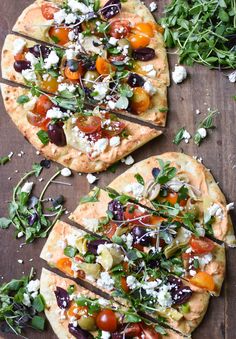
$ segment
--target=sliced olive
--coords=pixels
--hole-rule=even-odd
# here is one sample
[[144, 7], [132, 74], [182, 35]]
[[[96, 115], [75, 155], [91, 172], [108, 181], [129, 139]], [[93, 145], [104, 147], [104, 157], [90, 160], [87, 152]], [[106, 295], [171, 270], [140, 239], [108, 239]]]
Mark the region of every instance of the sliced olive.
[[81, 316], [79, 320], [78, 318], [78, 323], [80, 327], [84, 330], [91, 331], [95, 331], [97, 329], [96, 324], [95, 318], [91, 316]]
[[92, 88], [94, 84], [94, 83], [99, 76], [98, 72], [97, 71], [93, 71], [89, 70], [91, 71], [87, 71], [84, 76], [84, 85], [88, 88]]

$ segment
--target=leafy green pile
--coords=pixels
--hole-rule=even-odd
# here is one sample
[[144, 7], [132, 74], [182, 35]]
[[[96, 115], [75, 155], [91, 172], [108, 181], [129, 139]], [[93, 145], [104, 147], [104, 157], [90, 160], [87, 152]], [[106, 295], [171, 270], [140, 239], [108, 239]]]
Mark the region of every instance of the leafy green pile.
[[45, 303], [43, 297], [38, 292], [30, 293], [27, 288], [28, 284], [32, 278], [32, 273], [28, 276], [24, 276], [20, 279], [12, 279], [10, 282], [2, 284], [0, 287], [0, 315], [1, 331], [5, 333], [10, 333], [21, 334], [23, 330], [30, 327], [39, 330], [44, 330], [45, 318], [37, 314], [43, 311], [45, 307]]
[[195, 62], [205, 65], [211, 68], [217, 68], [221, 66], [224, 68], [236, 68], [236, 0], [194, 0], [190, 1], [184, 0], [172, 0], [170, 4], [165, 9], [165, 17], [160, 20], [160, 23], [165, 29], [164, 37], [167, 47], [178, 47], [180, 63], [186, 64], [191, 66]]

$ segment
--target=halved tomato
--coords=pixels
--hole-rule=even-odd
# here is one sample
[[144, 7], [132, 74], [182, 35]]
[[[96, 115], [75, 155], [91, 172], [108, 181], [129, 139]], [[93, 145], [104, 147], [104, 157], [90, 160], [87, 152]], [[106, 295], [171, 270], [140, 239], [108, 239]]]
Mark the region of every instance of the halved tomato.
[[45, 80], [41, 80], [40, 82], [40, 86], [42, 90], [53, 93], [57, 92], [59, 84], [57, 81], [57, 79], [52, 77], [53, 76], [47, 76], [49, 77]]
[[78, 67], [79, 68], [75, 71], [71, 71], [68, 65], [67, 67], [66, 67], [64, 72], [66, 77], [67, 78], [71, 80], [79, 80], [84, 73], [84, 70], [81, 64], [79, 64]]
[[125, 338], [127, 337], [129, 338], [138, 337], [140, 336], [142, 332], [140, 323], [132, 323], [130, 324], [129, 324], [127, 328], [124, 330]]
[[43, 17], [47, 20], [50, 20], [54, 19], [54, 14], [59, 11], [59, 8], [54, 5], [50, 3], [44, 3], [41, 5], [41, 9]]
[[215, 246], [214, 242], [209, 239], [205, 237], [202, 237], [198, 238], [195, 236], [193, 234], [190, 240], [190, 245], [193, 250], [195, 254], [203, 254], [207, 253], [212, 252], [215, 247]]
[[130, 291], [128, 290], [130, 290], [126, 281], [126, 278], [125, 277], [121, 277], [120, 281], [122, 289], [127, 293]]
[[48, 110], [50, 110], [54, 105], [50, 99], [47, 95], [40, 95], [36, 103], [36, 105], [34, 109], [34, 112], [42, 116], [45, 116]]
[[101, 57], [98, 57], [96, 61], [96, 68], [97, 72], [101, 75], [108, 75], [113, 72], [116, 68], [106, 59]]
[[51, 119], [41, 116], [43, 115], [36, 114], [30, 111], [27, 114], [27, 119], [30, 124], [34, 126], [40, 127], [43, 130], [47, 131], [48, 124], [50, 123]]
[[70, 30], [70, 28], [64, 27], [54, 27], [54, 26], [49, 29], [49, 35], [52, 40], [56, 43], [60, 45], [64, 45], [69, 42], [69, 37], [68, 37]]
[[206, 272], [199, 271], [195, 276], [194, 276], [189, 279], [190, 283], [198, 287], [205, 289], [209, 291], [214, 291], [215, 287], [215, 283], [213, 277], [209, 274]]
[[149, 107], [150, 105], [150, 97], [148, 93], [142, 88], [141, 87], [137, 87], [133, 89], [133, 96], [131, 99], [131, 108], [133, 112], [139, 114], [146, 111]]
[[141, 23], [137, 23], [134, 27], [133, 30], [135, 33], [140, 34], [146, 36], [150, 38], [154, 36], [154, 31], [152, 25], [149, 23], [139, 22]]
[[142, 329], [143, 335], [144, 333], [144, 338], [147, 339], [159, 339], [160, 337], [160, 335], [156, 332], [154, 328], [151, 327], [146, 325], [147, 324], [142, 323], [141, 327]]
[[56, 266], [57, 268], [66, 274], [70, 276], [73, 276], [74, 275], [74, 271], [71, 268], [72, 264], [71, 259], [63, 257], [65, 258], [61, 258], [57, 261]]
[[118, 325], [116, 316], [115, 312], [109, 309], [102, 309], [98, 314], [96, 318], [96, 323], [98, 328], [103, 331], [111, 332], [115, 332], [117, 328], [117, 324]]
[[129, 21], [127, 20], [116, 20], [111, 23], [109, 32], [111, 36], [117, 39], [121, 39], [124, 38], [130, 33], [131, 29], [131, 25]]
[[124, 122], [120, 121], [111, 121], [107, 127], [108, 128], [103, 129], [102, 133], [104, 137], [108, 137], [109, 138], [118, 135], [125, 129], [126, 125]]
[[113, 239], [112, 238], [115, 233], [117, 229], [117, 224], [111, 221], [110, 220], [109, 224], [105, 225], [104, 228], [104, 235], [108, 237], [109, 239]]
[[150, 41], [150, 38], [139, 33], [132, 33], [128, 36], [127, 40], [128, 39], [130, 43], [132, 48], [134, 49], [143, 48], [149, 45]]
[[[124, 219], [133, 224], [139, 225], [143, 225], [141, 224], [144, 223], [146, 224], [150, 222], [150, 214], [149, 216], [147, 212], [142, 212], [137, 205], [132, 204], [128, 204], [124, 213]], [[132, 222], [128, 220], [133, 220]]]
[[101, 130], [101, 118], [100, 118], [96, 116], [83, 116], [78, 118], [76, 123], [78, 127], [83, 133], [90, 134], [98, 131]]

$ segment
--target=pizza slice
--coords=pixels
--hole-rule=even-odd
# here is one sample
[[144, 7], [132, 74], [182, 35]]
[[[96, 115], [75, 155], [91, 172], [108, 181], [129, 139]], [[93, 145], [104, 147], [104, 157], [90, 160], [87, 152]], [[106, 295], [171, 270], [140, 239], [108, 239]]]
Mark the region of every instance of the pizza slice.
[[93, 286], [111, 295], [120, 303], [128, 307], [133, 307], [138, 310], [150, 315], [155, 318], [161, 317], [165, 319], [165, 323], [180, 332], [187, 335], [191, 333], [201, 321], [206, 311], [208, 305], [209, 297], [208, 293], [192, 286], [185, 281], [161, 270], [156, 264], [150, 262], [150, 253], [143, 254], [135, 248], [129, 249], [125, 244], [123, 245], [112, 243], [107, 239], [92, 235], [78, 229], [62, 222], [58, 222], [52, 230], [40, 256], [52, 266], [57, 268], [68, 275], [77, 278], [90, 282]]
[[96, 108], [93, 110], [78, 109], [79, 106], [73, 98], [64, 99], [56, 96], [50, 96], [35, 89], [32, 94], [30, 90], [19, 87], [14, 87], [3, 84], [1, 86], [3, 98], [6, 110], [13, 121], [25, 138], [38, 150], [46, 157], [74, 170], [87, 173], [92, 172], [103, 171], [113, 164], [144, 144], [161, 134], [161, 132], [130, 122], [119, 119], [114, 115], [106, 111]]
[[148, 121], [161, 126], [165, 126], [167, 109], [167, 88], [158, 80], [150, 79], [145, 75], [141, 75], [133, 70], [117, 67], [108, 62], [105, 55], [108, 50], [98, 50], [95, 55], [91, 55], [88, 47], [86, 45], [82, 51], [76, 46], [66, 49], [38, 44], [31, 40], [24, 39], [14, 35], [8, 35], [3, 46], [2, 57], [2, 74], [5, 79], [29, 86], [36, 86], [45, 91], [52, 93], [60, 93], [61, 96], [66, 97], [74, 95], [80, 99], [81, 103], [94, 106], [99, 105], [110, 110], [119, 112], [125, 115], [134, 116], [141, 120]]
[[[113, 191], [109, 193], [101, 190], [96, 197], [96, 201], [81, 203], [72, 214], [70, 218], [85, 228], [98, 234], [106, 237], [114, 242], [131, 249], [134, 248], [141, 253], [148, 253], [148, 261], [158, 263], [157, 267], [182, 278], [186, 280], [191, 284], [203, 291], [207, 290], [213, 295], [219, 296], [224, 279], [225, 271], [225, 251], [224, 246], [218, 244], [205, 237], [198, 236], [198, 229], [190, 229], [182, 222], [181, 217], [174, 215], [160, 214], [153, 210], [128, 201], [126, 195], [114, 195]], [[93, 197], [93, 192], [88, 196]]]
[[141, 335], [143, 339], [151, 338], [156, 339], [166, 338], [173, 339], [183, 339], [183, 336], [169, 329], [165, 329], [157, 323], [153, 323], [143, 318], [134, 311], [123, 307], [96, 294], [91, 292], [77, 284], [72, 280], [64, 278], [43, 268], [40, 281], [40, 291], [45, 300], [46, 306], [45, 313], [55, 333], [59, 339], [80, 338], [80, 339], [105, 338], [113, 338], [120, 339], [125, 337], [132, 338], [136, 338]]
[[200, 236], [208, 235], [224, 242], [231, 247], [235, 247], [236, 243], [232, 222], [229, 213], [229, 207], [223, 194], [209, 170], [195, 159], [182, 153], [169, 152], [157, 156], [153, 156], [135, 164], [120, 176], [110, 183], [109, 187], [115, 190], [121, 194], [127, 194], [163, 214], [163, 208], [170, 210], [179, 209], [179, 212], [176, 210], [177, 215], [181, 215], [186, 217], [185, 223], [196, 225], [199, 231]]

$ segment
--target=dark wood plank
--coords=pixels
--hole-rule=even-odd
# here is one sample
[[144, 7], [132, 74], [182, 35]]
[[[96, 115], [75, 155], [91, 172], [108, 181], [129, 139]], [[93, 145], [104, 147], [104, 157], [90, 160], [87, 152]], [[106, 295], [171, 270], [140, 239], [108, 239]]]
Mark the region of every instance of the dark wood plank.
[[[235, 85], [230, 84], [224, 74], [216, 71], [212, 71], [200, 66], [188, 69], [189, 77], [182, 85], [172, 85], [169, 90], [170, 112], [168, 118], [168, 124], [164, 135], [158, 139], [148, 144], [133, 154], [136, 162], [149, 156], [168, 151], [179, 151], [180, 147], [174, 146], [171, 141], [177, 129], [184, 126], [192, 133], [197, 123], [204, 115], [208, 107], [218, 108], [221, 114], [217, 121], [217, 128], [199, 149], [191, 142], [187, 145], [180, 145], [188, 155], [197, 155], [203, 157], [204, 164], [209, 167], [225, 193], [228, 200], [232, 202], [236, 195], [236, 185], [235, 181], [236, 167], [236, 118], [234, 113], [236, 109], [236, 103], [231, 99], [235, 93]], [[29, 170], [33, 162], [37, 162], [41, 159], [30, 144], [28, 144], [16, 129], [6, 114], [1, 99], [0, 104], [0, 136], [1, 140], [0, 155], [5, 155], [14, 150], [14, 157], [10, 163], [0, 168], [0, 215], [6, 215], [7, 202], [11, 199], [12, 188], [25, 171]], [[235, 250], [227, 250], [227, 263], [228, 271], [221, 297], [212, 299], [206, 316], [202, 324], [194, 333], [193, 338], [224, 338], [231, 339], [235, 337], [236, 321], [235, 304], [236, 306], [235, 283], [236, 279]], [[24, 272], [28, 273], [32, 265], [40, 274], [41, 267], [47, 265], [38, 257], [44, 243], [43, 239], [26, 247], [20, 248], [21, 240], [14, 240], [14, 229], [0, 232], [1, 239], [0, 282], [19, 276]], [[66, 181], [73, 183], [73, 187], [59, 186], [54, 185], [50, 189], [50, 194], [55, 196], [59, 193], [65, 195], [67, 200], [66, 205], [69, 211], [73, 210], [78, 202], [80, 197], [88, 192], [89, 185], [84, 175], [74, 174], [73, 178], [66, 179]], [[11, 32], [11, 28], [19, 14], [32, 1], [26, 0], [1, 0], [0, 45], [1, 48], [6, 34]], [[113, 178], [121, 173], [126, 169], [125, 165], [121, 165], [115, 174], [107, 173], [99, 174], [99, 186], [107, 185]], [[49, 326], [47, 332], [43, 334], [29, 332], [29, 338], [56, 338]], [[51, 168], [43, 174], [44, 181], [39, 186], [43, 184], [50, 175], [56, 171], [57, 165], [53, 164]], [[170, 61], [170, 70], [178, 60], [175, 55], [169, 55]], [[167, 1], [162, 0], [158, 2], [159, 14]], [[24, 264], [20, 265], [16, 259], [24, 259]], [[195, 113], [196, 108], [202, 112], [199, 117]], [[22, 157], [16, 156], [21, 150], [25, 153]], [[14, 336], [7, 335], [3, 338], [13, 338]], [[236, 221], [235, 212], [232, 218]], [[146, 1], [147, 5], [152, 1]], [[66, 216], [62, 219], [67, 220]], [[32, 257], [33, 261], [29, 262]]]

